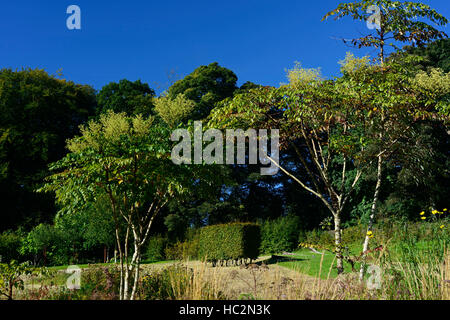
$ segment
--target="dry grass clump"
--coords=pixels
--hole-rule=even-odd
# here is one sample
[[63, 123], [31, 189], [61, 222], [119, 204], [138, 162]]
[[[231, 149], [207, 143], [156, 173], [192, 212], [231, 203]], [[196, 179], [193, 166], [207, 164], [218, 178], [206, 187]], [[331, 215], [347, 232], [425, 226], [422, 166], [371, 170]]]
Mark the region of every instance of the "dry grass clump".
[[[448, 250], [445, 261], [428, 257], [423, 263], [400, 263], [389, 259], [389, 254], [384, 251], [373, 257], [372, 263], [376, 272], [367, 275], [364, 281], [359, 281], [358, 273], [344, 273], [334, 279], [330, 278], [331, 271], [334, 264], [329, 268], [327, 279], [306, 275], [294, 269], [288, 269], [275, 264], [266, 266], [262, 261], [242, 267], [210, 267], [205, 263], [188, 263], [190, 267], [185, 269], [193, 273], [187, 286], [182, 291], [177, 287], [181, 282], [175, 274], [171, 280], [174, 292], [178, 292], [175, 298], [180, 300], [245, 299], [280, 300], [370, 300], [379, 299], [383, 300], [398, 299], [407, 300], [412, 299], [429, 299], [446, 300], [450, 299], [450, 254]], [[372, 281], [378, 285], [372, 286], [367, 284]], [[322, 274], [322, 257], [319, 273]]]

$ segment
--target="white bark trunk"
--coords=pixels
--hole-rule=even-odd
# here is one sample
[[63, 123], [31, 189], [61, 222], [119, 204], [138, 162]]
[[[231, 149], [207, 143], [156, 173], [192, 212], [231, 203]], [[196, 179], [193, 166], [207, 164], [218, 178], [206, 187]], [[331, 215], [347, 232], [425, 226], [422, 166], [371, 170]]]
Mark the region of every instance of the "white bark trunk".
[[334, 217], [335, 229], [335, 247], [336, 253], [335, 251], [336, 256], [337, 268], [338, 274], [339, 274], [343, 273], [344, 269], [343, 263], [342, 248], [342, 240], [341, 227], [340, 212], [337, 212]]
[[141, 257], [140, 250], [140, 246], [136, 246], [135, 248], [136, 252], [137, 252], [136, 257], [134, 264], [135, 272], [134, 281], [132, 289], [132, 294], [131, 292], [130, 300], [134, 300], [135, 298], [139, 282], [140, 270], [139, 271]]
[[369, 248], [370, 237], [368, 236], [369, 231], [372, 231], [375, 218], [376, 211], [379, 194], [381, 188], [382, 172], [382, 155], [378, 156], [377, 173], [377, 178], [371, 211], [369, 218], [368, 226], [367, 231], [363, 245], [362, 258], [359, 277], [360, 281], [363, 281], [364, 277], [366, 262], [365, 264], [366, 257], [366, 253]]

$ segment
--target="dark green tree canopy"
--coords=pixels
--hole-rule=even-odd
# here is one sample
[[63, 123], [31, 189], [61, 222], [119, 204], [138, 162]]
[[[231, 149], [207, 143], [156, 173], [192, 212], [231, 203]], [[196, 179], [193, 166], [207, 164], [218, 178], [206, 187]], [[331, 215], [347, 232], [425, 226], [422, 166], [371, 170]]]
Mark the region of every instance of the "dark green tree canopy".
[[450, 72], [450, 39], [446, 38], [432, 42], [423, 47], [418, 47], [406, 46], [403, 52], [399, 53], [405, 53], [417, 56], [425, 58], [419, 64], [425, 69], [429, 67], [439, 68], [446, 72]]
[[52, 196], [36, 195], [33, 190], [41, 184], [44, 177], [48, 175], [47, 165], [66, 155], [65, 140], [78, 133], [78, 126], [85, 121], [94, 113], [96, 101], [94, 88], [63, 80], [48, 74], [43, 70], [35, 70], [27, 69], [19, 71], [14, 71], [10, 69], [1, 69], [0, 75], [0, 199], [3, 204], [1, 211], [2, 221], [0, 230], [16, 225], [20, 220], [22, 224], [35, 224], [40, 222], [42, 217], [48, 217], [54, 214], [53, 201]]
[[236, 89], [237, 76], [230, 70], [220, 66], [217, 62], [209, 64], [208, 66], [201, 66], [183, 79], [176, 82], [169, 89], [168, 94], [170, 98], [174, 99], [179, 94], [183, 93], [187, 99], [195, 101], [197, 106], [193, 113], [193, 119], [195, 120], [204, 118], [209, 115], [210, 111], [214, 108], [216, 103], [228, 97], [231, 97]]
[[247, 92], [252, 89], [256, 89], [262, 87], [262, 85], [256, 84], [250, 81], [247, 81], [236, 90], [234, 94], [237, 95], [235, 94], [243, 93]]
[[115, 112], [124, 112], [129, 115], [142, 114], [146, 116], [152, 114], [153, 106], [152, 98], [156, 96], [154, 90], [150, 88], [147, 83], [143, 83], [139, 80], [134, 82], [124, 79], [117, 82], [112, 82], [104, 86], [97, 95], [98, 107], [98, 114], [106, 112], [107, 110], [111, 110]]

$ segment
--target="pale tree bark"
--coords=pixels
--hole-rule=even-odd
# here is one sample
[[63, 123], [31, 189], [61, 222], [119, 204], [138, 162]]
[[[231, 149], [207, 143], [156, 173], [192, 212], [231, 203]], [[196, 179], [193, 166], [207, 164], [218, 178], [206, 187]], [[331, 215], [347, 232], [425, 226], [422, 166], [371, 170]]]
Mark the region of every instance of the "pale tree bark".
[[[377, 158], [377, 178], [371, 210], [369, 218], [368, 226], [363, 246], [361, 266], [359, 276], [360, 281], [363, 281], [365, 271], [366, 259], [366, 252], [368, 251], [369, 247], [370, 238], [368, 234], [372, 230], [375, 218], [376, 211], [382, 179], [382, 166], [383, 156], [381, 152]], [[384, 58], [385, 52], [384, 48], [385, 44], [385, 34], [384, 15], [381, 11], [380, 32], [379, 30], [380, 40], [380, 62], [383, 67], [385, 60]], [[380, 142], [384, 134], [380, 133]]]
[[[128, 298], [128, 289], [129, 269], [128, 252], [129, 230], [129, 226], [128, 224], [127, 228], [124, 241], [124, 249], [123, 251], [124, 253], [121, 259], [121, 264], [122, 268], [121, 273], [121, 281], [123, 285], [121, 296], [121, 300], [127, 300]], [[123, 282], [122, 280], [123, 277]]]
[[[132, 225], [132, 228], [134, 240], [134, 253], [131, 261], [129, 271], [131, 275], [134, 272], [133, 286], [131, 288], [131, 292], [129, 298], [131, 300], [135, 300], [137, 292], [139, 283], [140, 271], [140, 265], [142, 257], [141, 253], [142, 249], [148, 238], [150, 229], [155, 218], [159, 212], [161, 208], [168, 204], [166, 199], [163, 203], [154, 202], [148, 207], [147, 214], [143, 216], [137, 215], [137, 223]], [[162, 197], [165, 198], [165, 195]]]
[[342, 246], [341, 220], [340, 213], [338, 213], [334, 216], [335, 232], [335, 247], [336, 253], [335, 251], [336, 256], [337, 268], [338, 274], [339, 274], [343, 273], [344, 269], [343, 261]]
[[381, 188], [382, 176], [382, 170], [383, 156], [379, 154], [377, 165], [377, 178], [374, 195], [369, 218], [367, 231], [363, 245], [362, 258], [360, 270], [359, 279], [362, 281], [364, 277], [365, 269], [366, 252], [369, 250], [369, 244], [370, 240], [369, 231], [372, 231], [379, 197], [379, 193]]
[[116, 239], [114, 255], [115, 255], [115, 262], [116, 264], [117, 253], [118, 253], [120, 264], [120, 273], [119, 296], [119, 300], [123, 300], [124, 277], [124, 254], [122, 248], [120, 233], [120, 229], [118, 219], [118, 212], [115, 199], [112, 190], [108, 187], [107, 192], [111, 202], [114, 224], [115, 222], [115, 239]]
[[[359, 279], [362, 281], [364, 277], [365, 269], [366, 252], [369, 250], [369, 246], [370, 238], [368, 234], [370, 230], [372, 231], [375, 220], [377, 208], [377, 205], [379, 201], [379, 196], [383, 179], [383, 163], [395, 149], [395, 144], [399, 141], [400, 137], [392, 138], [391, 136], [389, 144], [385, 148], [385, 149], [376, 155], [375, 159], [377, 159], [377, 175], [375, 188], [374, 195], [372, 201], [371, 209], [368, 223], [367, 232], [365, 236], [362, 253], [362, 260], [360, 270]], [[379, 138], [380, 141], [386, 136], [383, 130], [380, 131]], [[402, 131], [407, 132], [411, 126], [407, 125]], [[383, 116], [382, 121], [384, 122], [385, 118]], [[369, 167], [372, 163], [372, 160], [369, 164]]]
[[[135, 242], [135, 252], [133, 258], [133, 262], [132, 260], [134, 271], [134, 279], [131, 293], [130, 298], [130, 300], [134, 300], [136, 295], [137, 290], [139, 281], [140, 269], [139, 271], [141, 258], [141, 252], [140, 254], [141, 249], [140, 245]], [[132, 270], [133, 269], [129, 270], [132, 271]]]
[[[151, 227], [155, 218], [162, 208], [167, 204], [168, 200], [166, 199], [167, 193], [161, 195], [162, 200], [158, 198], [151, 203], [145, 213], [141, 215], [136, 207], [133, 206], [129, 215], [121, 214], [127, 223], [127, 230], [125, 234], [123, 248], [118, 251], [124, 253], [120, 255], [121, 271], [120, 300], [133, 300], [137, 297], [139, 283], [140, 271], [140, 265], [142, 257], [141, 251], [148, 238]], [[134, 252], [129, 260], [129, 253], [130, 239], [131, 235], [133, 240], [133, 246]], [[119, 236], [118, 244], [119, 248], [122, 248]]]

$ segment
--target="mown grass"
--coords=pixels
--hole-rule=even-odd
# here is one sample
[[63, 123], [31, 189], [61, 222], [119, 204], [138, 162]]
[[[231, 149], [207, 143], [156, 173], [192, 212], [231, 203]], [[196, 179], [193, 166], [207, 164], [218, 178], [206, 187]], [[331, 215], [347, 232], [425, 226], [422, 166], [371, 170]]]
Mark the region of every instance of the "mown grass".
[[[321, 254], [315, 253], [308, 249], [299, 249], [301, 250], [295, 251], [293, 255], [284, 255], [280, 256], [287, 260], [276, 262], [280, 266], [285, 267], [314, 277], [318, 277], [322, 279], [331, 279], [337, 277], [336, 261], [335, 256], [333, 253], [327, 251], [323, 252], [323, 259]], [[348, 262], [344, 262], [344, 270], [351, 271], [351, 266]], [[359, 266], [359, 264], [355, 264], [356, 270]]]
[[161, 264], [174, 263], [178, 262], [175, 260], [163, 260], [159, 261], [149, 260], [144, 260], [140, 263], [143, 264]]

